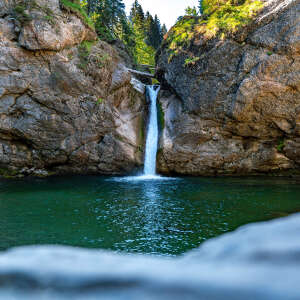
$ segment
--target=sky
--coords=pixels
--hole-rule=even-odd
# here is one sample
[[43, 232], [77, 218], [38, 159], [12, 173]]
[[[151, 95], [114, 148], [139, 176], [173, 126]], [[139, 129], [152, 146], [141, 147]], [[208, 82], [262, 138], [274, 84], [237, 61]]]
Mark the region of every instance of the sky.
[[[175, 24], [176, 20], [179, 16], [184, 15], [185, 8], [189, 6], [197, 6], [198, 2], [197, 0], [139, 0], [139, 2], [142, 6], [144, 11], [149, 11], [153, 16], [157, 14], [161, 22], [161, 25], [165, 23], [168, 29]], [[123, 0], [126, 6], [126, 10], [128, 14], [132, 5], [135, 0]]]

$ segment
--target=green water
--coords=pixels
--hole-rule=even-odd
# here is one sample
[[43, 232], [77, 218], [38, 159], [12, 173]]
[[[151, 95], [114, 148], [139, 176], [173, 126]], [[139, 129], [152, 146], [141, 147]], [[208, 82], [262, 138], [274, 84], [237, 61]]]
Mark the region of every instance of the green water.
[[54, 177], [56, 178], [18, 180], [14, 181], [1, 179], [0, 184], [0, 250], [16, 246], [34, 244], [58, 244], [132, 252], [174, 255], [180, 254], [198, 246], [205, 240], [235, 229], [241, 225], [253, 222], [266, 220], [300, 211], [300, 179], [256, 178], [186, 178], [170, 180], [153, 180], [143, 181], [127, 180], [98, 177]]

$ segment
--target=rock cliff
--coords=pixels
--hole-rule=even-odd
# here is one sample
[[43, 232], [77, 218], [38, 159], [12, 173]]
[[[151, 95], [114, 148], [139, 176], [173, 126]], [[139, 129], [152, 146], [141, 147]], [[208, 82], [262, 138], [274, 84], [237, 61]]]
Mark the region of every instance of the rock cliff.
[[157, 62], [158, 66], [157, 71], [165, 90], [160, 94], [161, 115], [164, 119], [158, 158], [158, 170], [165, 174], [173, 173], [195, 175], [240, 174], [276, 173], [291, 170], [296, 174], [300, 168], [300, 0], [270, 0], [264, 2], [264, 7], [249, 24], [233, 34], [221, 37], [208, 38], [202, 33], [195, 34], [190, 42], [176, 55], [170, 58], [170, 45], [166, 39], [159, 52]]
[[0, 0], [0, 161], [1, 175], [44, 175], [62, 173], [87, 173], [120, 174], [131, 172], [142, 163], [144, 100], [144, 86], [130, 74], [116, 50], [104, 42], [98, 40], [92, 27], [80, 14], [55, 0], [14, 0]]

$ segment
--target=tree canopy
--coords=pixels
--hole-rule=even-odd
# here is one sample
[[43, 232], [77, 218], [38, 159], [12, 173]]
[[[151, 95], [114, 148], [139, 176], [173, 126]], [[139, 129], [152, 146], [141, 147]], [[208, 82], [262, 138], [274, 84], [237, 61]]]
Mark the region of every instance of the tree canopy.
[[167, 30], [165, 25], [161, 25], [160, 21], [157, 15], [153, 16], [148, 12], [145, 13], [138, 0], [133, 3], [129, 16], [126, 16], [123, 0], [74, 0], [71, 2], [78, 2], [90, 18], [94, 22], [96, 31], [100, 38], [109, 42], [119, 38], [125, 44], [129, 51], [134, 57], [137, 63], [153, 65], [155, 53], [159, 47]]

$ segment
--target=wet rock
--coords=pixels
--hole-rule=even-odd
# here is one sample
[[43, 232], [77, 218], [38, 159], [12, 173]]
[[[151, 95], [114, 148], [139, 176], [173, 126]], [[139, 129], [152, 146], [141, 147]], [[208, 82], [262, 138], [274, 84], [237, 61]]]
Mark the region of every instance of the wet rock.
[[[160, 94], [160, 100], [165, 118], [165, 126], [161, 136], [158, 164], [159, 171], [167, 174], [174, 173], [196, 175], [240, 174], [253, 174], [275, 172], [281, 173], [285, 170], [299, 171], [299, 155], [297, 138], [299, 134], [300, 79], [299, 75], [300, 65], [300, 3], [295, 0], [285, 1], [277, 0], [275, 1], [266, 1], [266, 6], [254, 21], [235, 35], [222, 40], [216, 39], [208, 41], [201, 36], [197, 37], [185, 51], [168, 61], [169, 56], [165, 44], [160, 51], [157, 74], [174, 95], [164, 91]], [[193, 64], [187, 66], [184, 60], [188, 57], [186, 53], [200, 59]]]
[[150, 299], [198, 299], [220, 299], [295, 300], [300, 298], [300, 292], [298, 286], [300, 274], [300, 243], [299, 239], [300, 221], [300, 214], [264, 223], [260, 223], [244, 226], [236, 231], [208, 241], [198, 248], [181, 257], [175, 258], [170, 258], [136, 255], [125, 255], [99, 250], [92, 250], [58, 246], [36, 246], [16, 248], [0, 254], [0, 298], [13, 300], [58, 299]]

